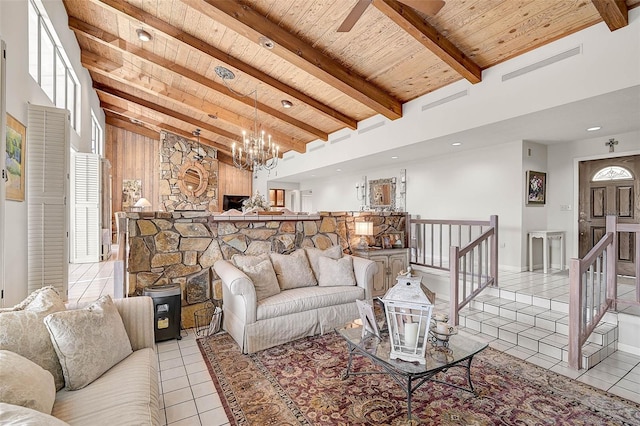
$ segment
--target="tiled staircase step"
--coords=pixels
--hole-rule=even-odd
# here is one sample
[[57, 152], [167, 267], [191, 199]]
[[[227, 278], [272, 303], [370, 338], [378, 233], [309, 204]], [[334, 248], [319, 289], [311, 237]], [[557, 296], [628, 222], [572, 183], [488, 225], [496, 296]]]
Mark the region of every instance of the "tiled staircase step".
[[[515, 345], [516, 351], [538, 353], [559, 361], [568, 361], [568, 304], [561, 295], [557, 300], [546, 299], [538, 296], [519, 297], [518, 293], [506, 292], [492, 287], [474, 300], [460, 312], [459, 325], [468, 331], [496, 339], [496, 344], [504, 346]], [[583, 368], [591, 368], [617, 349], [617, 317], [607, 314], [588, 339], [583, 348]]]

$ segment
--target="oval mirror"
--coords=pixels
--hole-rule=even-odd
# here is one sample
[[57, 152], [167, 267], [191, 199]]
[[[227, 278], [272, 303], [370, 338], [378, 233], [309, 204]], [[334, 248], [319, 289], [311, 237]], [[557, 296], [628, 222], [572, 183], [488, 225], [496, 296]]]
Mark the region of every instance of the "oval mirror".
[[193, 196], [197, 197], [202, 195], [207, 190], [209, 174], [205, 168], [200, 163], [192, 161], [182, 165], [178, 175], [178, 186], [182, 193], [188, 196]]

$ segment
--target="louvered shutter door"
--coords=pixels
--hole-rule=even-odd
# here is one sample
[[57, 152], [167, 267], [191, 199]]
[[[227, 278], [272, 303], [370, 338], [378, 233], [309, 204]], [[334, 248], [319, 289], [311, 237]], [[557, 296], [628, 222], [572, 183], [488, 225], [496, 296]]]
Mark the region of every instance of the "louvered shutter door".
[[54, 286], [66, 300], [68, 283], [68, 209], [66, 202], [68, 191], [68, 169], [70, 145], [69, 140], [69, 113], [65, 110], [48, 107], [29, 105], [28, 112], [27, 141], [27, 163], [28, 237], [28, 292], [49, 285]]
[[71, 180], [71, 198], [72, 202], [71, 209], [71, 263], [92, 263], [99, 262], [100, 247], [100, 158], [98, 154], [82, 153], [72, 153]]

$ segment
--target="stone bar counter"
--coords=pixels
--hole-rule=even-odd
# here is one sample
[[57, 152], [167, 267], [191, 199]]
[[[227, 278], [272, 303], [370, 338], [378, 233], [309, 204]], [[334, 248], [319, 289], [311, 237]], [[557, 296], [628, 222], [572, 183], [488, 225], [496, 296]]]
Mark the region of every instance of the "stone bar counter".
[[361, 238], [354, 233], [356, 221], [370, 221], [374, 223], [374, 236], [369, 237], [369, 244], [374, 245], [381, 235], [390, 232], [405, 232], [407, 213], [383, 212], [323, 212], [316, 214], [290, 215], [264, 214], [249, 216], [228, 216], [201, 211], [176, 211], [172, 212], [128, 212], [128, 230], [127, 287], [129, 295], [141, 295], [146, 287], [178, 283], [182, 290], [182, 327], [189, 328], [194, 327], [194, 312], [204, 307], [208, 299], [222, 299], [220, 281], [212, 267], [218, 259], [230, 260], [234, 254], [256, 255], [267, 252], [288, 253], [303, 247], [316, 247], [322, 249], [339, 244], [345, 253], [351, 253]]

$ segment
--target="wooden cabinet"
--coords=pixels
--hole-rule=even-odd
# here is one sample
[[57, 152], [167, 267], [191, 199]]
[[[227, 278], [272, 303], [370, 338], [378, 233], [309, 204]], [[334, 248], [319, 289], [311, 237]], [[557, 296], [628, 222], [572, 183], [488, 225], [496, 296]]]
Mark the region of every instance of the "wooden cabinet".
[[374, 277], [373, 292], [373, 297], [382, 297], [391, 286], [395, 285], [397, 274], [405, 270], [409, 264], [409, 249], [386, 249], [380, 250], [370, 249], [368, 250], [355, 250], [354, 255], [370, 259], [376, 263], [378, 267], [378, 271]]

